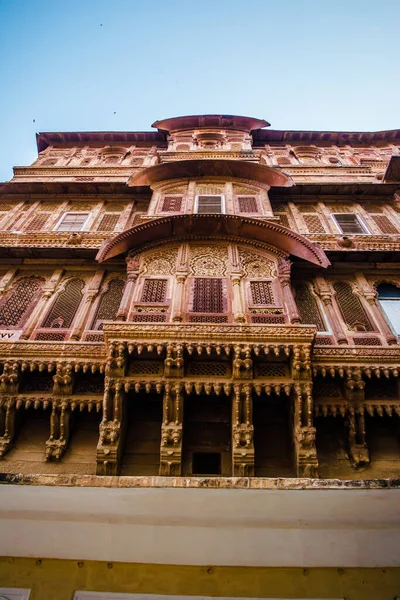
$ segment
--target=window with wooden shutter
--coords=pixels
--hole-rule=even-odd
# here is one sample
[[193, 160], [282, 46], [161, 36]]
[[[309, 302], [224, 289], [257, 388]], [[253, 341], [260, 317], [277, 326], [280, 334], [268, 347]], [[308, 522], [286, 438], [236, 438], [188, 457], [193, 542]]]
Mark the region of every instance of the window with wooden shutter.
[[141, 303], [161, 303], [165, 302], [166, 297], [167, 281], [166, 279], [146, 279], [144, 283], [141, 299]]
[[258, 207], [257, 200], [255, 196], [240, 196], [237, 198], [238, 204], [239, 212], [244, 213], [258, 213]]
[[223, 197], [220, 195], [199, 195], [196, 199], [195, 208], [195, 212], [199, 214], [220, 214], [224, 213], [224, 206]]
[[212, 278], [195, 278], [193, 284], [193, 293], [192, 312], [201, 313], [225, 313], [224, 288], [222, 279]]
[[336, 293], [336, 301], [338, 305], [344, 321], [350, 330], [357, 331], [373, 331], [374, 329], [362, 305], [360, 300], [354, 293], [350, 285], [344, 282], [336, 282], [334, 285], [334, 289]]
[[108, 290], [102, 294], [93, 323], [92, 329], [97, 330], [101, 330], [103, 327], [103, 321], [111, 321], [115, 320], [122, 298], [125, 283], [121, 280], [115, 279], [110, 281]]
[[341, 233], [346, 234], [364, 234], [369, 233], [366, 227], [362, 222], [360, 218], [355, 214], [348, 213], [346, 214], [334, 214], [333, 216], [336, 222], [338, 228]]
[[84, 287], [84, 282], [79, 279], [71, 279], [66, 285], [64, 290], [58, 295], [43, 325], [44, 328], [69, 328], [71, 325], [82, 299], [82, 291]]
[[316, 298], [312, 294], [308, 286], [306, 285], [300, 285], [296, 291], [296, 303], [302, 318], [302, 323], [316, 325], [318, 331], [325, 331], [327, 330], [320, 312]]
[[6, 293], [0, 306], [0, 326], [5, 327], [13, 327], [18, 328], [22, 326], [33, 309], [40, 296], [43, 280], [34, 278], [24, 278], [17, 283], [13, 288]]
[[119, 215], [114, 213], [105, 213], [102, 217], [96, 229], [96, 231], [105, 232], [114, 231], [119, 219]]
[[251, 297], [253, 305], [274, 305], [274, 296], [272, 287], [272, 283], [269, 281], [251, 281], [250, 284]]

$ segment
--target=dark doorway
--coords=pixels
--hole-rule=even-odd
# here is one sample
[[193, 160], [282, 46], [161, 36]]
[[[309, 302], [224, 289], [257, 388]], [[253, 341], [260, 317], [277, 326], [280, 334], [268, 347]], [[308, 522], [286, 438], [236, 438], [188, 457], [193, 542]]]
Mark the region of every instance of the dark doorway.
[[400, 420], [398, 416], [394, 415], [390, 417], [386, 415], [380, 416], [377, 415], [372, 417], [367, 414], [366, 423], [367, 442], [370, 453], [370, 470], [369, 477], [374, 478], [399, 477], [400, 469]]
[[200, 475], [229, 476], [232, 471], [231, 442], [231, 404], [229, 399], [224, 396], [191, 396], [185, 397], [184, 414], [183, 445], [183, 474], [188, 475]]
[[273, 395], [269, 396], [264, 395], [253, 399], [253, 412], [255, 455], [255, 476], [264, 477], [295, 477], [292, 435], [292, 427], [289, 406], [289, 401], [287, 397]]
[[158, 475], [160, 464], [161, 427], [162, 419], [162, 396], [147, 394], [132, 394], [128, 395], [126, 410], [127, 427], [125, 438], [124, 450], [121, 467], [121, 475]]
[[319, 474], [321, 478], [339, 478], [354, 479], [356, 472], [351, 466], [348, 454], [348, 429], [342, 416], [337, 415], [335, 416], [329, 415], [315, 418], [316, 434], [316, 442], [317, 454], [319, 465]]

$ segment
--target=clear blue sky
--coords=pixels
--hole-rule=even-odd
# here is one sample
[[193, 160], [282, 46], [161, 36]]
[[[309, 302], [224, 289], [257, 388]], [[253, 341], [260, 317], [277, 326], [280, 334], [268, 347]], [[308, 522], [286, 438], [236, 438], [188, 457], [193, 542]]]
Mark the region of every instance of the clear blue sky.
[[400, 0], [239, 0], [0, 0], [0, 182], [11, 178], [13, 165], [29, 165], [36, 157], [35, 132], [40, 131], [114, 130], [148, 130], [156, 119], [188, 114], [211, 113], [241, 114], [267, 119], [275, 129], [373, 130], [400, 128]]

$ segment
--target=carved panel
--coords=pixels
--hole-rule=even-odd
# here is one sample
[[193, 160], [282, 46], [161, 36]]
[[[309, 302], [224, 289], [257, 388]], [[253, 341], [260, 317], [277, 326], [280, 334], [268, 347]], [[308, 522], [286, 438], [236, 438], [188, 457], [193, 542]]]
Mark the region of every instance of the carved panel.
[[83, 281], [79, 279], [72, 279], [67, 282], [64, 289], [57, 297], [42, 327], [57, 328], [67, 328], [71, 326], [74, 317], [82, 299], [82, 291], [85, 285]]
[[262, 277], [271, 278], [276, 276], [276, 272], [275, 265], [273, 261], [242, 248], [239, 248], [239, 253], [242, 266], [244, 273], [247, 277], [257, 278]]
[[227, 248], [222, 246], [192, 246], [190, 249], [190, 260], [191, 274], [197, 276], [223, 276], [226, 274], [228, 257], [227, 252]]
[[100, 221], [97, 226], [96, 231], [103, 231], [105, 232], [110, 231], [114, 231], [119, 219], [119, 215], [117, 214], [109, 214], [105, 213], [102, 217]]
[[150, 275], [166, 275], [175, 273], [178, 253], [178, 246], [168, 246], [168, 247], [154, 251], [145, 253], [141, 255], [140, 266], [140, 273]]

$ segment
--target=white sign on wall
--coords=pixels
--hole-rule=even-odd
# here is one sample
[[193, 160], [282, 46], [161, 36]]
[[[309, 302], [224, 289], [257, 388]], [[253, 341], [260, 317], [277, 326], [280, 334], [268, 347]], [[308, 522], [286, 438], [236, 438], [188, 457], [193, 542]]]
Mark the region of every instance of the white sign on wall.
[[14, 588], [0, 588], [0, 600], [29, 600], [30, 593], [30, 589]]
[[22, 332], [22, 330], [0, 330], [0, 341], [12, 341], [17, 340], [19, 339]]

